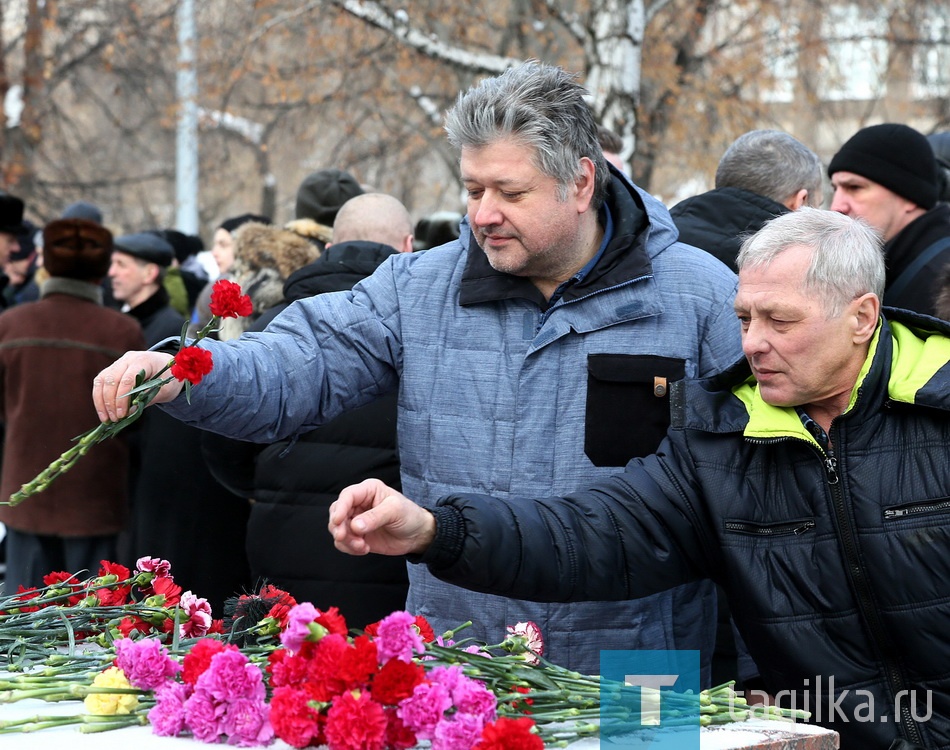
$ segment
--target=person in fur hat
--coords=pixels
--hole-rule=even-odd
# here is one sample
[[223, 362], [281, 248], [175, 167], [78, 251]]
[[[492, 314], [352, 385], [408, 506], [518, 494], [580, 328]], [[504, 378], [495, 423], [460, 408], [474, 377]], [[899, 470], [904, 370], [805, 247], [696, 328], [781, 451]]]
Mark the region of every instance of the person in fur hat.
[[236, 339], [263, 313], [284, 300], [284, 283], [290, 274], [315, 260], [320, 254], [320, 250], [304, 236], [288, 229], [248, 221], [234, 232], [234, 264], [231, 269], [231, 277], [251, 299], [253, 306], [252, 316], [240, 318], [228, 318], [223, 321], [219, 332], [219, 340]]
[[[101, 282], [109, 268], [114, 239], [108, 229], [82, 218], [51, 221], [43, 231], [44, 266], [50, 277], [41, 285], [40, 300], [15, 306], [0, 316], [0, 372], [2, 417], [7, 429], [0, 481], [0, 494], [5, 499], [39, 473], [54, 457], [51, 446], [69, 445], [75, 436], [96, 425], [95, 411], [85, 405], [88, 380], [106, 363], [131, 346], [145, 345], [141, 328], [136, 319], [103, 306]], [[0, 520], [8, 527], [6, 592], [15, 592], [18, 587], [42, 586], [42, 576], [51, 571], [97, 571], [101, 559], [116, 560], [118, 534], [127, 524], [129, 452], [127, 440], [122, 437], [95, 446], [88, 456], [38, 497], [18, 507], [0, 507]]]
[[349, 199], [365, 193], [359, 183], [349, 172], [334, 168], [317, 170], [305, 177], [298, 188], [295, 204], [295, 219], [287, 224], [285, 228], [309, 239], [322, 251], [332, 239], [332, 228], [338, 211]]

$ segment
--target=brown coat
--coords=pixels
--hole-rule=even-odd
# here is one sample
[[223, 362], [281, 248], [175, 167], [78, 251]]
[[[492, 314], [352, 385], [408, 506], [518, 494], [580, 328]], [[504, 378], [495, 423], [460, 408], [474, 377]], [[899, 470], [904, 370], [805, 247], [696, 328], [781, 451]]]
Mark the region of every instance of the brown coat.
[[[5, 500], [73, 444], [73, 439], [99, 423], [90, 395], [94, 375], [127, 351], [145, 347], [139, 322], [92, 300], [97, 290], [92, 284], [64, 279], [51, 279], [40, 301], [16, 306], [0, 314], [0, 406], [5, 426], [0, 495]], [[24, 533], [63, 536], [87, 536], [113, 534], [123, 529], [127, 520], [128, 448], [121, 437], [99, 443], [67, 473], [59, 477], [46, 490], [15, 507], [0, 506], [0, 521]]]

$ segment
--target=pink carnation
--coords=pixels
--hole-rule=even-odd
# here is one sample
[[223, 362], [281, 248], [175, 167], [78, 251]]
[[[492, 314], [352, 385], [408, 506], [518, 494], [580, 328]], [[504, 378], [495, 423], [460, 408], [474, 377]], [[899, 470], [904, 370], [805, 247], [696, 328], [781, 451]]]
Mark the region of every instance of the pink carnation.
[[185, 723], [196, 739], [208, 743], [216, 743], [223, 730], [222, 716], [224, 707], [220, 705], [205, 691], [196, 690], [184, 703]]
[[181, 595], [179, 606], [187, 619], [180, 626], [180, 637], [187, 638], [196, 638], [206, 635], [212, 624], [211, 606], [206, 599], [198, 597], [189, 590]]
[[457, 714], [452, 718], [445, 717], [436, 727], [432, 741], [431, 750], [471, 750], [480, 740], [484, 724], [479, 718], [468, 714]]
[[156, 577], [169, 577], [171, 565], [170, 562], [161, 558], [151, 557], [140, 557], [135, 564], [135, 569], [140, 572], [145, 572], [154, 573]]
[[419, 739], [432, 739], [437, 725], [447, 710], [453, 705], [449, 692], [444, 686], [437, 683], [424, 682], [415, 687], [411, 696], [400, 703], [396, 713], [406, 726], [413, 731]]
[[182, 667], [169, 656], [165, 648], [157, 639], [149, 638], [136, 641], [126, 638], [122, 638], [115, 641], [115, 647], [117, 656], [116, 664], [122, 670], [132, 686], [146, 690], [154, 690], [175, 676]]
[[153, 733], [159, 736], [178, 736], [184, 728], [185, 719], [184, 704], [190, 694], [190, 687], [170, 680], [157, 688], [155, 693], [156, 704], [148, 713], [148, 717]]
[[497, 701], [495, 695], [480, 682], [460, 674], [460, 678], [452, 692], [453, 702], [459, 714], [466, 714], [476, 717], [482, 725], [495, 721]]
[[269, 721], [269, 707], [262, 698], [239, 698], [229, 703], [223, 721], [223, 730], [228, 736], [228, 744], [243, 747], [253, 747], [269, 744], [274, 736], [274, 730]]
[[311, 634], [310, 624], [314, 622], [319, 614], [316, 608], [308, 601], [294, 606], [288, 612], [286, 626], [280, 634], [280, 640], [285, 649], [293, 653], [297, 653], [303, 644]]
[[376, 638], [377, 649], [380, 662], [384, 663], [393, 657], [408, 662], [412, 660], [414, 652], [424, 653], [424, 643], [415, 625], [415, 617], [406, 611], [398, 611], [392, 613], [380, 621]]
[[265, 695], [265, 689], [260, 668], [248, 662], [247, 656], [233, 646], [227, 646], [224, 650], [214, 655], [211, 659], [209, 668], [198, 678], [195, 688], [196, 692], [205, 692], [218, 702], [225, 702], [245, 698], [263, 700]]

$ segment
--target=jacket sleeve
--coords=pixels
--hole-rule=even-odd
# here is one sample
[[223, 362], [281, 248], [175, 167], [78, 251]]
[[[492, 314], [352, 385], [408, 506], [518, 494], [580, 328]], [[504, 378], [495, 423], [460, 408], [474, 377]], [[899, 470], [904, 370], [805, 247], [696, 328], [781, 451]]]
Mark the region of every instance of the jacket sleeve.
[[623, 473], [583, 491], [563, 497], [502, 500], [482, 495], [453, 495], [441, 499], [436, 509], [437, 535], [431, 547], [417, 562], [427, 563], [432, 573], [445, 581], [474, 590], [533, 601], [619, 600], [646, 596], [699, 578], [712, 577], [713, 541], [706, 533], [711, 528], [687, 452], [674, 450], [668, 437], [655, 455], [630, 462]]
[[377, 272], [349, 291], [323, 294], [295, 302], [277, 316], [263, 332], [246, 334], [227, 342], [204, 340], [198, 344], [212, 352], [213, 369], [191, 393], [190, 404], [183, 395], [162, 407], [178, 419], [225, 436], [255, 442], [272, 442], [316, 428], [343, 412], [372, 401], [397, 387], [402, 361], [399, 306], [394, 267], [387, 261]]

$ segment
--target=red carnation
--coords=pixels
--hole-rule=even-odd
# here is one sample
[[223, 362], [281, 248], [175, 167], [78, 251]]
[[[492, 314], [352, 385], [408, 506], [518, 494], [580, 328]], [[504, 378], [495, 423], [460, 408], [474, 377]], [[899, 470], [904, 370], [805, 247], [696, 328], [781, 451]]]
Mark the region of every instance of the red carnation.
[[399, 659], [390, 659], [379, 670], [373, 679], [371, 690], [374, 699], [385, 705], [395, 706], [402, 700], [411, 696], [415, 687], [423, 682], [425, 675], [425, 670], [421, 665], [411, 662], [404, 662]]
[[180, 381], [188, 381], [193, 385], [197, 385], [205, 375], [211, 372], [213, 365], [211, 352], [196, 346], [189, 346], [181, 349], [174, 358], [170, 371], [173, 376]]
[[37, 587], [24, 587], [22, 584], [18, 586], [15, 602], [17, 606], [14, 609], [19, 612], [25, 613], [38, 611], [42, 606], [38, 604], [26, 605], [25, 602], [36, 599], [41, 595]]
[[540, 736], [531, 731], [535, 726], [533, 720], [526, 718], [511, 719], [507, 718], [500, 718], [496, 722], [486, 725], [482, 733], [482, 740], [475, 746], [474, 750], [543, 750], [544, 744]]
[[377, 650], [375, 643], [366, 636], [358, 636], [353, 641], [352, 645], [344, 653], [341, 661], [339, 677], [350, 689], [365, 686], [369, 681], [371, 676], [376, 673], [378, 665]]
[[220, 279], [213, 285], [210, 301], [209, 309], [212, 315], [223, 318], [232, 317], [245, 317], [252, 314], [253, 306], [249, 296], [242, 293], [240, 285], [225, 279]]
[[225, 645], [219, 640], [206, 638], [198, 640], [183, 660], [182, 678], [185, 683], [194, 685], [202, 673], [206, 671], [210, 665], [212, 657], [225, 650]]
[[122, 618], [117, 627], [122, 636], [126, 638], [132, 638], [135, 632], [141, 635], [148, 635], [153, 629], [152, 625], [135, 615]]
[[322, 725], [325, 719], [308, 705], [310, 698], [305, 692], [288, 686], [282, 686], [275, 689], [270, 706], [270, 721], [277, 736], [291, 746], [301, 748], [311, 745], [323, 745]]
[[43, 583], [47, 586], [59, 589], [67, 589], [75, 593], [70, 594], [67, 599], [68, 606], [75, 606], [86, 596], [82, 590], [82, 585], [78, 578], [71, 574], [66, 572], [58, 571], [60, 572], [50, 572], [43, 577]]
[[[384, 709], [388, 720], [386, 735], [386, 741], [388, 746], [394, 750], [407, 750], [417, 745], [417, 739], [415, 735], [402, 721], [398, 716], [396, 707]], [[391, 660], [390, 663], [395, 662], [404, 663], [399, 660]]]
[[357, 697], [349, 690], [335, 697], [327, 714], [327, 722], [325, 732], [327, 743], [334, 750], [383, 750], [386, 744], [387, 720], [382, 706], [374, 701], [367, 692], [362, 692]]
[[420, 636], [425, 643], [431, 643], [435, 641], [435, 635], [431, 626], [424, 616], [416, 615], [414, 623], [416, 628], [418, 629]]
[[151, 585], [152, 591], [152, 595], [164, 595], [165, 599], [164, 603], [166, 607], [172, 607], [178, 604], [180, 600], [182, 592], [182, 587], [174, 582], [171, 577], [160, 577], [153, 580]]
[[314, 621], [327, 629], [330, 634], [334, 634], [346, 636], [348, 632], [348, 628], [345, 619], [339, 612], [338, 607], [332, 606], [327, 611], [318, 610], [318, 615]]
[[[108, 588], [99, 588], [94, 591], [100, 606], [120, 606], [128, 603], [131, 595], [131, 583], [120, 586], [112, 586]], [[130, 569], [120, 564], [101, 560], [98, 576], [101, 579], [111, 575], [118, 581], [128, 581], [130, 574]]]

